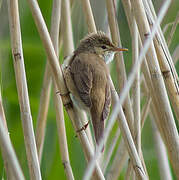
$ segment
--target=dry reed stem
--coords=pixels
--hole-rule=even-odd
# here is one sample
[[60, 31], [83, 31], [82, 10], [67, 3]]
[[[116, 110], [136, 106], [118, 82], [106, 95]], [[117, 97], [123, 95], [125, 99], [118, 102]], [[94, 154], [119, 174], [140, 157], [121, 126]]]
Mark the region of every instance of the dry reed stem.
[[[131, 162], [133, 165], [133, 167], [135, 171], [137, 178], [142, 179], [148, 179], [145, 174], [146, 173], [147, 173], [145, 166], [145, 164], [143, 158], [142, 153], [140, 154], [138, 155], [135, 145], [131, 136], [132, 136], [130, 132], [128, 127], [127, 126], [126, 119], [123, 117], [125, 117], [123, 113], [123, 110], [120, 115], [120, 111], [118, 116], [119, 121], [119, 125], [121, 130], [122, 136], [123, 134], [124, 142], [126, 143], [128, 152], [131, 160]], [[140, 170], [136, 169], [135, 164], [141, 165], [137, 167], [140, 167], [141, 172], [140, 172], [138, 171]], [[114, 99], [117, 99], [117, 95], [116, 93], [116, 98]], [[141, 159], [140, 161], [139, 155], [140, 155]], [[114, 94], [114, 90], [113, 88], [113, 92]], [[143, 164], [143, 168], [142, 166]], [[144, 166], [144, 170], [143, 169]], [[145, 172], [143, 171], [145, 170]], [[142, 174], [139, 173], [141, 173], [142, 172]], [[117, 102], [116, 103], [117, 105]]]
[[8, 133], [8, 129], [5, 115], [3, 105], [1, 91], [1, 85], [0, 88], [0, 114], [1, 118], [3, 121], [4, 126], [6, 129]]
[[[133, 105], [134, 119], [133, 130], [134, 136], [134, 140], [136, 147], [137, 150], [143, 164], [143, 166], [146, 172], [145, 163], [143, 157], [141, 146], [141, 117], [140, 100], [140, 66], [137, 72], [135, 80], [134, 81], [132, 89]], [[137, 61], [139, 52], [138, 32], [136, 21], [134, 16], [132, 16], [132, 35], [133, 33], [132, 40], [132, 61], [134, 65], [136, 61]], [[134, 173], [131, 174], [134, 175]], [[130, 166], [132, 167], [131, 164]], [[129, 170], [131, 169], [130, 167]], [[133, 12], [133, 9], [132, 10]], [[129, 173], [130, 175], [130, 172]]]
[[[134, 121], [132, 125], [132, 129], [133, 137], [135, 144], [137, 150], [139, 154], [140, 155], [142, 151], [141, 148], [141, 140], [140, 119], [140, 87], [139, 83], [140, 75], [140, 68], [139, 68], [136, 74], [136, 77], [133, 84], [132, 91], [133, 102], [132, 107], [134, 115]], [[132, 20], [132, 24], [130, 24], [132, 41], [132, 61], [134, 65], [135, 63], [138, 58], [138, 50], [139, 52], [138, 43], [138, 32], [136, 22], [134, 16], [131, 16]], [[130, 179], [131, 175], [135, 175], [131, 172], [133, 172], [132, 163], [129, 159], [128, 163], [128, 167], [126, 172], [125, 179]]]
[[111, 166], [106, 175], [106, 179], [109, 180], [117, 180], [124, 166], [124, 165], [127, 161], [128, 155], [127, 151], [126, 146], [123, 139], [122, 138], [118, 148], [116, 152], [116, 154], [113, 161]]
[[[41, 92], [39, 109], [37, 121], [36, 132], [36, 141], [38, 153], [39, 161], [41, 162], [42, 153], [43, 149], [44, 140], [45, 136], [46, 124], [48, 112], [49, 102], [50, 98], [51, 86], [51, 76], [50, 67], [48, 63], [49, 62], [47, 62], [44, 75], [42, 88]], [[53, 3], [51, 19], [51, 25], [50, 34], [55, 48], [57, 52], [58, 50], [58, 42], [59, 30], [61, 11], [61, 1], [54, 0]]]
[[160, 44], [157, 40], [158, 39], [154, 39], [154, 43], [158, 59], [164, 79], [168, 92], [168, 94], [170, 98], [171, 103], [173, 108], [178, 121], [179, 122], [179, 91], [178, 87], [176, 88], [175, 82], [173, 78], [172, 72], [170, 68], [169, 64], [165, 63], [166, 61], [166, 57], [163, 50], [162, 51], [162, 46]]
[[[74, 180], [73, 172], [71, 167], [68, 150], [68, 146], [67, 142], [65, 125], [64, 118], [63, 106], [61, 98], [57, 93], [58, 90], [54, 79], [53, 78], [53, 83], [54, 89], [53, 94], [53, 98], [56, 111], [56, 119], [58, 135], [59, 139], [59, 143], [60, 147], [59, 147], [61, 155], [62, 163], [64, 167], [64, 170], [66, 174], [68, 180]], [[52, 13], [51, 22], [51, 31], [50, 33], [52, 41], [57, 56], [58, 58], [59, 50], [59, 31], [61, 12], [61, 1], [57, 0], [54, 0], [53, 3]], [[49, 70], [50, 69], [49, 62], [47, 65]]]
[[148, 115], [150, 108], [150, 106], [152, 99], [149, 95], [144, 106], [143, 107], [141, 115], [141, 128], [143, 128], [144, 124], [145, 121]]
[[[45, 23], [40, 10], [38, 4], [36, 0], [28, 0], [29, 5], [35, 22], [41, 39], [45, 49], [51, 69], [53, 73], [53, 75], [60, 93], [60, 94], [64, 94], [62, 96], [62, 101], [73, 124], [75, 128], [75, 130], [79, 130], [82, 127], [79, 116], [77, 115], [77, 111], [75, 107], [76, 106], [71, 106], [71, 100], [67, 90], [61, 69], [58, 62], [58, 58], [57, 57], [52, 43]], [[88, 160], [92, 158], [93, 154], [93, 151], [90, 144], [85, 132], [83, 131], [82, 131], [77, 134], [79, 138], [83, 148], [85, 155]], [[95, 172], [96, 179], [104, 179], [104, 177], [100, 168], [99, 167], [98, 163], [96, 163], [96, 167]]]
[[115, 147], [120, 135], [120, 131], [121, 130], [117, 129], [116, 133], [109, 146], [109, 150], [105, 152], [106, 156], [102, 163], [103, 163], [102, 165], [102, 169], [104, 173], [105, 172], [108, 165], [111, 159], [111, 157], [113, 153]]
[[[128, 158], [127, 151], [126, 152], [126, 153], [122, 151], [127, 149], [123, 147], [122, 146], [121, 144], [117, 151], [112, 164], [108, 173], [107, 174], [107, 178], [109, 175], [109, 179], [117, 179], [120, 174], [120, 170], [121, 171], [123, 166], [127, 159]], [[150, 109], [151, 99], [150, 97], [149, 97], [142, 110], [141, 117], [141, 129], [143, 128], [145, 120], [147, 116]], [[123, 143], [122, 143], [123, 145], [125, 144]], [[119, 169], [117, 168], [120, 167]]]
[[172, 55], [172, 58], [175, 65], [179, 59], [179, 46], [178, 44], [174, 51]]
[[[142, 165], [137, 153], [129, 128], [125, 118], [124, 112], [123, 111], [121, 105], [119, 107], [119, 119], [120, 119], [119, 123], [121, 130], [122, 134], [123, 132], [125, 142], [132, 160], [134, 167], [135, 165], [134, 169], [136, 173], [136, 175], [142, 179], [146, 179], [145, 173], [142, 167]], [[99, 147], [97, 147], [96, 152], [93, 158], [89, 164], [87, 168], [83, 177], [83, 179], [89, 179], [93, 171], [94, 167], [94, 162], [98, 159], [100, 152], [102, 148], [102, 142], [100, 142], [99, 145]], [[116, 92], [112, 81], [110, 77], [110, 85], [113, 98], [116, 101], [118, 101], [118, 96], [117, 92]], [[106, 130], [104, 136], [109, 134], [110, 130], [114, 123], [114, 122], [110, 124], [110, 127], [108, 124], [108, 130]], [[92, 13], [90, 15], [90, 19], [87, 19], [86, 20], [86, 21], [90, 21], [91, 18], [92, 19], [94, 19]], [[87, 10], [92, 8], [88, 7]], [[95, 27], [95, 24], [93, 24], [93, 27]], [[90, 6], [89, 2], [87, 5]], [[92, 29], [94, 28], [90, 28], [88, 29]], [[88, 18], [88, 16], [85, 17]], [[92, 21], [91, 23], [93, 23]]]
[[160, 177], [162, 180], [172, 180], [172, 176], [170, 171], [170, 167], [168, 162], [167, 153], [166, 149], [159, 132], [155, 124], [154, 119], [152, 115], [153, 114], [150, 114], [150, 118], [152, 123], [153, 136], [154, 136], [156, 152], [157, 152], [158, 163], [159, 167]]
[[[152, 105], [153, 112], [155, 113], [155, 117], [157, 117], [156, 119], [158, 122], [158, 126], [161, 132], [162, 132], [160, 123], [159, 122], [159, 118], [161, 122], [162, 120], [162, 119], [159, 113], [159, 111], [156, 111], [158, 107], [157, 104], [155, 97], [153, 96], [155, 93], [153, 89], [153, 87], [150, 74], [146, 60], [145, 59], [142, 65], [142, 68], [141, 69], [143, 73], [148, 86], [150, 91], [148, 92], [150, 93], [149, 96], [151, 94], [153, 100]], [[129, 1], [123, 1], [123, 4], [127, 18], [130, 30], [132, 32], [132, 27], [131, 26], [132, 22], [131, 13], [130, 15], [131, 10], [130, 3]], [[140, 47], [142, 43], [141, 42], [139, 37]], [[132, 36], [133, 34], [131, 32]]]
[[[130, 178], [135, 179], [135, 175], [132, 167], [132, 164], [129, 158], [128, 162], [128, 166], [125, 174], [125, 180], [129, 180], [132, 179]], [[132, 176], [132, 177], [131, 178], [131, 176]]]
[[[116, 16], [114, 4], [113, 0], [106, 0], [106, 3], [108, 15], [108, 19], [111, 35], [113, 43], [117, 46], [118, 46], [122, 47], [121, 43], [119, 29], [116, 20]], [[124, 86], [125, 81], [126, 83], [127, 78], [126, 74], [124, 61], [123, 54], [121, 51], [120, 53], [116, 54], [115, 59], [116, 65], [116, 69], [118, 76], [117, 75], [120, 91]], [[129, 92], [124, 103], [123, 108], [125, 109], [125, 113], [129, 128], [130, 128], [131, 134], [133, 131], [132, 132], [133, 122], [133, 114], [132, 107], [130, 99]]]
[[169, 22], [171, 23], [166, 24], [163, 28], [162, 30], [163, 34], [165, 34], [170, 26], [172, 26], [174, 22]]
[[[166, 54], [167, 62], [165, 63], [168, 63], [171, 69], [173, 78], [175, 82], [176, 88], [178, 89], [177, 85], [179, 81], [178, 73], [176, 71], [175, 67], [173, 63], [173, 61], [171, 57], [171, 55], [168, 48], [167, 44], [161, 29], [159, 25], [159, 28], [157, 32], [156, 36], [159, 40], [161, 42], [162, 48], [164, 52], [165, 56]], [[149, 19], [150, 21], [152, 16], [156, 21], [156, 19], [157, 18], [153, 4], [151, 0], [145, 1], [147, 0], [144, 0], [144, 1], [146, 5], [146, 10], [149, 12], [146, 14], [151, 14], [152, 12], [152, 14]], [[149, 11], [147, 10], [150, 9]]]
[[[147, 56], [147, 60], [150, 71], [154, 89], [155, 90], [155, 94], [154, 95], [157, 100], [158, 106], [158, 111], [160, 111], [160, 115], [162, 116], [162, 120], [160, 123], [162, 127], [162, 131], [164, 135], [165, 141], [167, 145], [169, 152], [171, 161], [175, 172], [177, 177], [179, 177], [179, 155], [178, 157], [179, 151], [179, 141], [178, 134], [175, 123], [174, 119], [169, 102], [164, 83], [161, 73], [159, 65], [157, 61], [157, 57], [153, 43], [151, 43], [151, 44], [148, 51], [146, 55]], [[132, 6], [134, 6], [135, 11], [135, 15], [141, 37], [143, 42], [144, 42], [146, 38], [144, 35], [150, 33], [150, 29], [144, 9], [144, 7], [142, 1], [133, 2], [135, 1], [133, 0], [132, 1]], [[170, 3], [170, 0], [165, 2]]]
[[86, 21], [88, 29], [89, 34], [90, 33], [98, 31], [96, 29], [96, 27], [92, 11], [91, 7], [90, 2], [89, 0], [81, 0], [81, 1], [83, 8], [84, 14]]
[[48, 113], [48, 109], [50, 97], [51, 87], [51, 77], [50, 70], [47, 62], [44, 75], [42, 88], [40, 97], [39, 110], [37, 119], [36, 132], [36, 141], [38, 154], [39, 162], [41, 162], [42, 153], [43, 149], [44, 140], [45, 136], [46, 122]]
[[[71, 166], [69, 157], [68, 148], [67, 140], [66, 135], [65, 123], [64, 119], [63, 108], [63, 104], [60, 96], [56, 95], [56, 93], [57, 87], [54, 87], [54, 101], [56, 112], [57, 129], [58, 133], [60, 149], [61, 155], [62, 163], [64, 167], [64, 170], [66, 174], [68, 180], [74, 180], [73, 172]], [[54, 83], [55, 85], [55, 82]]]
[[[123, 102], [126, 94], [128, 94], [125, 92], [128, 92], [135, 77], [134, 74], [136, 73], [137, 69], [140, 65], [143, 59], [145, 54], [147, 51], [148, 47], [150, 47], [150, 44], [152, 40], [153, 37], [154, 39], [154, 36], [157, 30], [157, 28], [163, 17], [169, 5], [169, 2], [168, 2], [161, 8], [161, 12], [159, 14], [159, 18], [158, 18], [156, 23], [154, 27], [152, 33], [151, 31], [151, 35], [146, 42], [143, 48], [143, 50], [140, 55], [139, 57], [139, 61], [136, 63], [135, 64], [130, 75], [129, 76], [128, 81], [126, 86], [124, 86], [124, 88], [121, 93], [121, 97], [117, 103], [118, 106]], [[115, 117], [116, 117], [118, 110], [117, 108], [114, 109], [114, 113], [112, 113], [112, 117], [109, 122], [112, 122], [107, 125], [112, 127], [113, 122]], [[108, 134], [108, 127], [106, 130], [106, 134], [104, 136], [107, 134]]]
[[[132, 37], [134, 36], [133, 27], [132, 25], [134, 24], [134, 18], [131, 12], [132, 12], [132, 7], [131, 9], [130, 1], [128, 0], [122, 0], [123, 5], [127, 19], [130, 32]], [[148, 70], [148, 66], [146, 64], [146, 60], [144, 60], [143, 64], [142, 62], [142, 66], [141, 70], [144, 71], [149, 72]], [[138, 41], [141, 49], [141, 44], [140, 35], [138, 35]], [[142, 124], [145, 124], [144, 123], [143, 118], [142, 118], [143, 116], [141, 115], [141, 128], [142, 126], [143, 128]], [[148, 81], [149, 80], [151, 79], [149, 73], [147, 73], [148, 77]], [[146, 66], [143, 65], [145, 64]], [[142, 122], [142, 120], [143, 122], [143, 123]]]
[[169, 35], [167, 39], [167, 43], [168, 47], [169, 47], [172, 41], [173, 36], [175, 32], [177, 25], [179, 22], [179, 12], [178, 12], [175, 20], [173, 24]]
[[70, 8], [70, 4], [69, 0], [64, 0], [66, 1], [62, 1], [62, 10], [61, 8], [62, 14], [62, 18], [61, 22], [62, 21], [61, 25], [63, 37], [64, 52], [62, 53], [64, 53], [64, 57], [70, 55], [74, 50], [73, 37], [72, 28], [71, 17]]
[[[154, 135], [155, 145], [157, 153], [157, 157], [159, 164], [160, 175], [161, 179], [171, 179], [170, 176], [171, 178], [170, 168], [167, 156], [167, 151], [166, 153], [165, 145], [164, 145], [158, 130], [155, 124], [154, 119], [156, 120], [158, 119], [158, 115], [156, 111], [156, 109], [153, 102], [151, 100], [150, 113], [150, 118], [152, 125], [153, 133]], [[144, 80], [144, 86], [143, 91], [146, 97], [147, 95], [150, 102], [151, 99], [148, 94], [149, 93], [148, 90], [147, 86]]]
[[[133, 109], [132, 107], [134, 114], [134, 129], [133, 127], [134, 135], [134, 139], [138, 153], [140, 154], [141, 152], [141, 129], [140, 125], [141, 123], [140, 104], [140, 68], [139, 68], [136, 74], [136, 77], [134, 81], [132, 90], [133, 94], [132, 93], [133, 99]], [[132, 44], [132, 53], [133, 57], [132, 58], [133, 64], [137, 61], [138, 57], [139, 50], [138, 39], [138, 31], [136, 22], [134, 16], [133, 18], [133, 22], [132, 26], [133, 31]]]
[[[9, 166], [9, 162], [7, 158], [6, 157], [6, 152], [3, 152], [7, 150], [3, 149], [3, 146], [0, 147], [2, 147], [1, 150], [4, 163], [6, 173], [7, 177], [7, 179], [13, 179], [14, 176], [12, 172], [11, 171], [10, 167]], [[6, 119], [4, 111], [2, 99], [1, 92], [1, 85], [0, 88], [0, 120], [2, 120], [2, 123], [0, 123], [4, 125], [4, 129], [6, 130], [7, 135], [9, 135], [7, 125]]]
[[[108, 125], [105, 130], [104, 137], [104, 142], [108, 136], [110, 131], [114, 124], [114, 121], [118, 113], [119, 121], [118, 121], [121, 131], [121, 132], [123, 135], [124, 140], [126, 144], [127, 149], [131, 159], [134, 166], [134, 169], [136, 174], [139, 179], [147, 179], [147, 178], [143, 169], [142, 164], [139, 157], [133, 141], [132, 136], [129, 129], [121, 104], [121, 101], [124, 102], [124, 98], [126, 97], [122, 96], [120, 97], [123, 97], [122, 101], [120, 98], [118, 101], [118, 96], [117, 92], [116, 92], [112, 81], [110, 77], [110, 83], [111, 91], [113, 94], [113, 101], [116, 101], [113, 112], [114, 111], [111, 115], [111, 119], [109, 120]], [[102, 141], [101, 141], [92, 159], [87, 168], [83, 177], [85, 180], [90, 178], [91, 174], [93, 171], [95, 161], [97, 160], [100, 154], [100, 152], [103, 146]], [[125, 90], [123, 90], [123, 93], [127, 91]]]
[[[157, 157], [160, 162], [159, 161], [160, 170], [162, 169], [161, 173], [164, 174], [165, 171], [168, 175], [169, 168], [168, 170], [169, 164], [168, 160], [167, 162], [166, 159], [167, 155], [168, 154], [164, 153], [162, 145], [161, 146], [157, 144], [157, 149], [156, 147], [157, 153]], [[147, 95], [149, 100], [149, 101], [151, 105], [150, 106], [150, 119], [153, 120], [153, 125], [154, 123], [154, 118], [157, 123], [158, 123], [160, 122], [158, 122], [160, 117], [154, 103], [153, 102], [153, 101], [156, 102], [153, 100], [152, 102], [150, 96], [150, 91], [148, 91], [148, 88], [145, 82], [146, 81], [142, 81], [144, 82], [143, 84], [144, 86], [143, 91], [146, 97]], [[161, 134], [162, 129], [161, 131], [161, 126], [159, 126], [159, 124], [158, 125]], [[156, 133], [160, 134], [159, 133], [159, 131], [155, 129]], [[159, 140], [162, 141], [161, 136]], [[162, 164], [161, 161], [164, 163], [166, 164]], [[165, 176], [168, 177], [169, 177], [169, 175]], [[147, 102], [146, 106], [148, 104]], [[162, 161], [165, 160], [165, 162]], [[163, 177], [163, 176], [164, 175], [160, 176]], [[146, 73], [145, 71], [144, 73]], [[157, 136], [159, 136], [158, 134]], [[160, 157], [161, 156], [163, 157]]]
[[18, 5], [18, 1], [16, 0], [8, 0], [9, 23], [11, 39], [12, 52], [14, 65], [16, 81], [16, 83], [18, 94], [20, 108], [22, 124], [23, 128], [25, 145], [26, 149], [28, 165], [30, 173], [30, 178], [34, 180], [38, 179], [39, 180], [41, 179], [41, 174], [40, 169], [37, 152], [34, 133], [30, 107], [28, 95], [28, 91], [27, 87], [25, 70], [24, 65], [23, 53], [22, 49], [21, 34], [19, 18]]
[[[156, 142], [156, 138], [158, 138], [156, 143], [154, 144], [156, 145], [157, 157], [159, 163], [158, 166], [159, 164], [160, 175], [161, 179], [166, 179], [166, 180], [170, 179], [171, 174], [170, 173], [170, 166], [168, 160], [167, 155], [164, 144], [163, 143], [160, 135], [158, 130], [155, 129], [153, 134], [155, 135], [156, 132], [155, 140]], [[154, 118], [155, 120], [159, 119], [159, 117], [156, 111], [155, 105], [154, 105], [153, 101], [151, 101], [150, 112], [149, 111], [150, 118], [153, 122], [154, 124]], [[146, 89], [144, 89], [144, 92], [147, 96], [147, 92]], [[161, 133], [161, 128], [160, 131]]]
[[10, 140], [9, 135], [3, 121], [3, 117], [0, 113], [0, 144], [2, 155], [4, 162], [8, 168], [7, 177], [16, 180], [23, 180], [25, 179], [22, 171], [18, 161], [14, 150]]
[[[123, 157], [124, 155], [127, 161], [128, 156], [127, 155], [127, 150], [125, 154], [125, 152], [120, 153], [124, 150], [124, 147], [120, 147], [122, 146], [120, 144], [119, 151], [119, 152], [116, 152], [116, 154], [112, 164], [108, 173], [107, 174], [107, 178], [109, 173], [109, 179], [117, 179], [120, 174], [120, 172], [122, 168], [119, 168], [119, 171], [118, 168], [118, 167], [122, 167], [122, 165], [123, 167], [122, 162], [124, 165], [125, 159], [123, 159]], [[151, 99], [147, 93], [148, 97], [148, 98], [142, 110], [141, 117], [141, 129], [143, 128], [144, 124], [145, 121], [150, 109]], [[145, 166], [144, 167], [146, 170]], [[124, 146], [124, 143], [123, 144]], [[126, 148], [125, 149], [126, 151]]]
[[155, 119], [157, 122], [158, 127], [160, 130], [161, 133], [163, 131], [161, 130], [162, 128], [160, 123], [159, 123], [162, 119], [160, 115], [160, 112], [156, 110], [158, 109], [156, 100], [154, 96], [151, 94], [155, 93], [153, 87], [151, 78], [149, 70], [146, 59], [144, 61], [141, 69], [143, 74], [144, 74], [145, 79], [144, 79], [147, 85], [148, 91], [146, 94], [146, 96], [150, 96], [152, 98], [151, 105], [154, 110], [156, 115], [155, 117], [158, 117]]
[[[166, 44], [165, 42], [160, 36], [161, 31], [158, 31], [158, 33], [156, 37], [154, 39], [154, 44], [156, 51], [159, 63], [164, 79], [168, 92], [171, 102], [177, 118], [179, 121], [179, 90], [178, 81], [177, 83], [178, 76], [176, 73], [176, 71], [173, 63], [170, 59], [166, 54], [166, 47], [167, 49], [169, 48], [165, 46], [162, 44]], [[151, 27], [154, 23], [154, 18], [151, 11], [149, 6], [147, 3], [147, 1], [145, 1], [145, 5], [147, 13], [147, 16], [151, 25]]]

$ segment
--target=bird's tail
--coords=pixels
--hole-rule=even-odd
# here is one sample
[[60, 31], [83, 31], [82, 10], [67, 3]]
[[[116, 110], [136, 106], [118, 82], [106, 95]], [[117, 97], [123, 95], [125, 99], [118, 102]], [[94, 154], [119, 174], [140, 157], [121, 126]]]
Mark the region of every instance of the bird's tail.
[[[101, 139], [102, 140], [103, 140], [104, 128], [104, 122], [101, 118], [100, 116], [95, 113], [93, 113], [95, 112], [91, 113], [92, 119], [92, 121], [94, 132], [96, 143], [98, 146]], [[103, 149], [102, 152], [104, 149], [104, 143], [103, 145]]]

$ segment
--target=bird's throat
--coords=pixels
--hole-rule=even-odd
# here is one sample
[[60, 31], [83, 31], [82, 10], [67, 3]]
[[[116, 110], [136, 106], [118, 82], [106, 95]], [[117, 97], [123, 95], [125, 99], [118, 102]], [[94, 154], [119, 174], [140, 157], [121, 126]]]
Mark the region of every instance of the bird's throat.
[[115, 52], [108, 52], [108, 53], [104, 55], [104, 60], [107, 65], [109, 63], [113, 60]]

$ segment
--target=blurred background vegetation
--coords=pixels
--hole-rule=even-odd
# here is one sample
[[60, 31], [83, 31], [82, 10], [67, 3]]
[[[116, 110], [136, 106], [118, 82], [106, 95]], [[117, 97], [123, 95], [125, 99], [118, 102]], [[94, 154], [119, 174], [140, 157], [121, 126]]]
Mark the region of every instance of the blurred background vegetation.
[[[21, 124], [17, 93], [10, 44], [10, 39], [8, 23], [8, 16], [7, 3], [5, 0], [1, 0], [2, 2], [0, 12], [0, 82], [4, 108], [11, 139], [22, 168], [24, 172], [26, 179], [29, 179], [25, 148], [22, 128]], [[35, 25], [26, 1], [19, 0], [19, 4], [22, 36], [25, 66], [32, 114], [34, 128], [35, 130], [38, 111], [40, 95], [44, 71], [46, 63], [46, 56]], [[60, 157], [54, 107], [52, 102], [50, 102], [45, 141], [41, 165], [42, 177], [44, 179], [66, 179]], [[75, 178], [76, 180], [81, 179], [86, 165], [82, 150], [71, 123], [66, 114], [65, 115], [65, 119], [68, 143], [70, 159]], [[144, 156], [150, 179], [159, 179], [159, 174], [154, 145], [154, 141], [151, 132], [151, 125], [149, 119], [148, 119], [145, 124], [142, 134], [142, 144]], [[124, 11], [120, 0], [117, 4], [117, 16], [120, 30], [122, 45], [128, 48], [129, 52], [124, 54], [127, 72], [130, 72], [131, 64], [131, 42], [130, 35]], [[72, 11], [72, 15], [73, 31], [75, 46], [76, 47], [82, 37], [87, 34], [87, 29], [79, 0], [73, 0]], [[108, 24], [104, 0], [91, 0], [91, 3], [95, 17], [95, 19], [98, 30], [106, 31]], [[48, 28], [50, 27], [52, 0], [50, 1], [38, 0], [40, 7]], [[165, 18], [162, 23], [162, 28], [168, 23], [174, 21], [178, 11], [179, 11], [179, 3], [176, 1], [172, 1], [172, 3]], [[171, 55], [179, 42], [179, 25], [177, 28], [170, 47]], [[0, 153], [0, 179], [6, 178], [5, 171], [2, 158]], [[115, 74], [115, 62], [113, 62], [111, 67], [113, 70], [112, 77], [118, 90], [119, 91]], [[154, 4], [157, 13], [162, 5], [162, 0], [155, 0]], [[60, 53], [60, 61], [62, 62], [63, 47]], [[179, 72], [179, 62], [176, 66], [177, 72]], [[166, 37], [171, 29], [170, 27], [166, 33]], [[121, 174], [120, 179], [124, 179], [123, 173]]]

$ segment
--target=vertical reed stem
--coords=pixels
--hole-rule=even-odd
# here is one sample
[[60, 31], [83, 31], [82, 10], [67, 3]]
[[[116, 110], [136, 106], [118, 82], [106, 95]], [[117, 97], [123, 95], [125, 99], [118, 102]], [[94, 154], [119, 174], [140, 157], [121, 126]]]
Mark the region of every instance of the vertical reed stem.
[[167, 156], [168, 158], [165, 146], [158, 130], [155, 124], [154, 119], [151, 113], [150, 117], [152, 124], [153, 135], [154, 137], [155, 142], [155, 146], [157, 154], [158, 163], [160, 172], [160, 176], [162, 180], [172, 180], [172, 176], [170, 170], [168, 159]]
[[27, 85], [26, 78], [22, 48], [21, 35], [18, 7], [18, 1], [16, 0], [8, 0], [9, 22], [11, 38], [11, 42], [13, 59], [15, 72], [17, 89], [18, 93], [19, 103], [20, 107], [22, 124], [23, 128], [25, 145], [26, 148], [27, 158], [30, 174], [30, 178], [33, 180], [40, 180], [41, 178], [41, 174], [40, 169], [37, 152], [34, 133], [32, 119], [29, 101]]
[[[153, 94], [157, 100], [158, 108], [158, 110], [160, 113], [162, 121], [160, 123], [162, 127], [162, 132], [164, 136], [165, 142], [167, 146], [172, 164], [177, 177], [179, 178], [179, 155], [178, 157], [179, 151], [179, 139], [178, 134], [175, 123], [166, 91], [166, 90], [163, 79], [161, 73], [159, 65], [157, 61], [157, 57], [153, 43], [151, 43], [150, 47], [146, 55], [148, 64], [150, 71], [154, 89], [155, 90], [155, 94]], [[146, 40], [146, 34], [150, 33], [150, 29], [144, 9], [144, 7], [142, 1], [137, 1], [131, 0], [131, 5], [134, 7], [135, 11], [134, 11], [137, 24], [138, 24], [140, 34], [143, 42]], [[169, 3], [171, 1], [165, 1]]]

